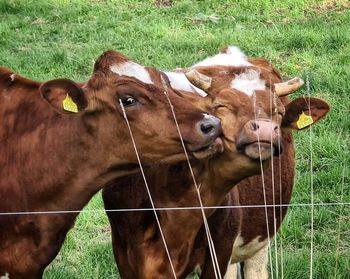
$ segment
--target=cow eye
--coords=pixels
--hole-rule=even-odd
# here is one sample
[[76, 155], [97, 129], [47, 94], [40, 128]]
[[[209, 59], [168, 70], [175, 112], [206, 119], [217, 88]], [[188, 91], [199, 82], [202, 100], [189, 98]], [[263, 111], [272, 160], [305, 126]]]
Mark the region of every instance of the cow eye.
[[137, 103], [137, 99], [131, 96], [126, 96], [122, 98], [121, 99], [122, 103], [125, 107], [132, 106], [136, 105]]
[[213, 109], [216, 109], [224, 107], [225, 106], [219, 103], [213, 103], [212, 106]]

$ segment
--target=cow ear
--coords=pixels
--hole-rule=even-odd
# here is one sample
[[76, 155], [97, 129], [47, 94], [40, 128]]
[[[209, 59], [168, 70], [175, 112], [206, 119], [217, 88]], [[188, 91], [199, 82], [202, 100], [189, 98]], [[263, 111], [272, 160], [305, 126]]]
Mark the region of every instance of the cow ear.
[[282, 127], [286, 127], [294, 129], [301, 130], [310, 126], [315, 123], [321, 119], [327, 114], [330, 109], [329, 105], [324, 101], [320, 99], [316, 98], [308, 97], [301, 97], [294, 100], [285, 106], [286, 112], [283, 118], [282, 123]]
[[41, 85], [39, 89], [41, 95], [50, 105], [54, 109], [60, 113], [77, 113], [87, 107], [87, 100], [84, 92], [80, 86], [74, 82], [70, 80], [66, 79], [55, 79], [47, 82]]

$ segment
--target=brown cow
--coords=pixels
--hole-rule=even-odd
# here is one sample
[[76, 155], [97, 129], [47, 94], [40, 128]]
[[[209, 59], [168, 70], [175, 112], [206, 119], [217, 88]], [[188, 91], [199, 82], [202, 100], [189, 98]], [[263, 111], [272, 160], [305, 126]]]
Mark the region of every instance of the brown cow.
[[[237, 48], [228, 48], [217, 56], [194, 66], [197, 71], [187, 75], [197, 85], [201, 86], [210, 94], [211, 98], [197, 99], [192, 96], [191, 100], [205, 106], [202, 101], [207, 99], [206, 109], [213, 112], [222, 120], [224, 152], [204, 162], [192, 162], [194, 173], [200, 189], [202, 202], [206, 206], [214, 206], [222, 204], [234, 205], [240, 203], [237, 188], [233, 188], [232, 195], [227, 195], [235, 184], [243, 179], [261, 172], [260, 159], [266, 168], [273, 153], [278, 156], [281, 148], [279, 142], [287, 143], [291, 138], [290, 128], [296, 128], [296, 123], [301, 112], [309, 113], [309, 104], [314, 122], [318, 121], [328, 110], [328, 105], [319, 99], [311, 98], [306, 102], [301, 98], [289, 104], [286, 97], [280, 99], [274, 94], [274, 90], [287, 93], [296, 89], [293, 84], [280, 88], [281, 79], [277, 71], [264, 59], [247, 60]], [[152, 212], [107, 212], [111, 224], [114, 253], [122, 278], [172, 278], [173, 274]], [[184, 278], [194, 271], [202, 270], [201, 278], [214, 278], [202, 217], [200, 210], [161, 210], [158, 214], [177, 278]], [[149, 168], [146, 173], [156, 207], [177, 207], [200, 206], [193, 181], [186, 164], [181, 163], [161, 168]], [[225, 274], [231, 254], [234, 237], [240, 232], [242, 211], [238, 210], [224, 210], [206, 209], [217, 253], [221, 276]], [[149, 202], [140, 176], [132, 175], [112, 183], [102, 191], [106, 209], [149, 207]], [[225, 62], [224, 66], [209, 66], [219, 64], [221, 60]], [[170, 81], [173, 86], [179, 84], [170, 77]], [[224, 235], [225, 241], [220, 240]]]
[[[5, 68], [0, 68], [0, 117], [1, 121], [0, 138], [1, 145], [0, 152], [0, 197], [0, 276], [6, 274], [12, 279], [20, 279], [41, 278], [45, 268], [56, 256], [78, 213], [64, 214], [29, 214], [35, 212], [80, 210], [99, 189], [110, 180], [138, 171], [138, 165], [120, 102], [122, 103], [127, 116], [143, 163], [148, 164], [155, 162], [171, 162], [184, 159], [183, 150], [164, 90], [161, 78], [166, 78], [163, 73], [153, 68], [144, 67], [130, 60], [118, 52], [108, 50], [95, 63], [92, 77], [82, 88], [72, 81], [64, 79], [53, 80], [43, 83], [26, 79]], [[191, 156], [209, 155], [217, 150], [211, 144], [220, 132], [220, 121], [196, 108], [181, 98], [177, 92], [169, 88], [168, 94], [176, 113], [181, 131]], [[23, 212], [23, 214], [13, 214], [13, 212]]]

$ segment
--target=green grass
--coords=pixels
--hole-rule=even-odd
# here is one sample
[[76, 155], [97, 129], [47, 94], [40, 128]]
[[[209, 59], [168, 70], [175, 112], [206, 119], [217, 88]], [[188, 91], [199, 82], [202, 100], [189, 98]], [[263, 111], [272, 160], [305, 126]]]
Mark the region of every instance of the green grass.
[[[164, 69], [188, 66], [214, 53], [219, 49], [229, 44], [238, 45], [249, 55], [270, 58], [286, 77], [301, 75], [310, 82], [310, 94], [325, 99], [333, 106], [328, 118], [312, 129], [312, 150], [310, 150], [310, 135], [309, 131], [296, 133], [297, 171], [293, 203], [310, 203], [310, 153], [313, 159], [312, 171], [315, 203], [350, 201], [350, 158], [348, 149], [350, 128], [350, 65], [350, 6], [346, 0], [298, 0], [188, 1], [173, 1], [171, 6], [156, 6], [154, 1], [117, 0], [113, 1], [53, 0], [6, 1], [0, 0], [0, 64], [9, 67], [30, 78], [44, 80], [60, 77], [68, 77], [77, 81], [88, 79], [95, 59], [105, 50], [112, 48], [118, 50], [142, 63]], [[74, 278], [118, 278], [111, 248], [108, 222], [104, 214], [82, 214], [78, 219], [75, 227], [70, 233], [60, 254], [45, 273], [45, 279]], [[314, 227], [315, 231], [314, 246], [314, 278], [350, 278], [350, 206], [317, 206], [315, 210]], [[290, 209], [279, 239], [283, 239], [284, 255], [284, 278], [309, 278], [310, 252], [310, 207], [298, 207]], [[86, 208], [103, 208], [101, 198], [97, 195]], [[340, 228], [340, 237], [338, 242], [338, 224]], [[308, 94], [305, 88], [302, 93]]]

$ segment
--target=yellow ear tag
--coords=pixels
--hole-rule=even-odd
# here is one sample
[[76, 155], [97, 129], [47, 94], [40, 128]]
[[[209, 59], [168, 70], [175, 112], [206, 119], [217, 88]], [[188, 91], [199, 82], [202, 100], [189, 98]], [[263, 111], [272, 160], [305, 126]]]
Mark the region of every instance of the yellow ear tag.
[[298, 129], [302, 129], [310, 125], [314, 122], [311, 116], [307, 115], [303, 112], [302, 112], [299, 117], [298, 122], [297, 120], [297, 125]]
[[78, 108], [76, 104], [68, 94], [67, 94], [65, 98], [62, 103], [63, 105], [63, 109], [70, 112], [77, 113], [78, 113]]

